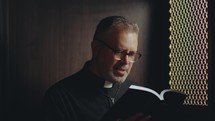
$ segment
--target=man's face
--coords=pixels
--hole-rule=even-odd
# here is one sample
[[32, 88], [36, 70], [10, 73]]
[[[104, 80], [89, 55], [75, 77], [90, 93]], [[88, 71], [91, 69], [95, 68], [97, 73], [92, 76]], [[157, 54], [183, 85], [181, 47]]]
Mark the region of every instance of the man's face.
[[[111, 49], [104, 45], [105, 44], [100, 43], [101, 48], [97, 55], [96, 59], [98, 75], [104, 78], [108, 81], [113, 82], [120, 82], [120, 83], [124, 82], [130, 72], [131, 68], [132, 68], [133, 62], [130, 62], [127, 55], [121, 58], [121, 60], [117, 60], [114, 53]], [[115, 30], [117, 31], [111, 31], [106, 33], [102, 41], [109, 45], [111, 47], [115, 49], [118, 49], [126, 51], [128, 53], [137, 51], [138, 41], [138, 36], [136, 33], [130, 32], [119, 31]]]

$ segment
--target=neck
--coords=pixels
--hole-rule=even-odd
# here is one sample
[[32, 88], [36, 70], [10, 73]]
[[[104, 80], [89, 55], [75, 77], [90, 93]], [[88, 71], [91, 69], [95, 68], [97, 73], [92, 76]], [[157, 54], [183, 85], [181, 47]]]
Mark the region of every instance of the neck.
[[94, 61], [92, 60], [90, 63], [89, 68], [91, 72], [98, 76], [99, 76], [98, 71], [96, 67], [96, 65]]

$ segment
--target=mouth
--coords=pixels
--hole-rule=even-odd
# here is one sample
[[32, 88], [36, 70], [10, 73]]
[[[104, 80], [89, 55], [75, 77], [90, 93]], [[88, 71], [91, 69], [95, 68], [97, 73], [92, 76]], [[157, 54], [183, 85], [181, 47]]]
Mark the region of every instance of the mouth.
[[127, 73], [126, 69], [116, 69], [116, 71], [115, 71], [117, 76], [123, 76]]

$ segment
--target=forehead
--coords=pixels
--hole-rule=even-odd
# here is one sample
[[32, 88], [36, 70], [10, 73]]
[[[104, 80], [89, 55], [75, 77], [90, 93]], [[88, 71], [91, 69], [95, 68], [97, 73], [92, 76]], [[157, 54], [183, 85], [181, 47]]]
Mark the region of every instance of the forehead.
[[127, 50], [132, 51], [137, 51], [138, 41], [138, 34], [134, 32], [130, 31], [125, 31], [113, 30], [111, 31], [110, 31], [105, 34], [105, 38], [104, 38], [106, 42], [107, 43], [114, 47], [115, 48]]

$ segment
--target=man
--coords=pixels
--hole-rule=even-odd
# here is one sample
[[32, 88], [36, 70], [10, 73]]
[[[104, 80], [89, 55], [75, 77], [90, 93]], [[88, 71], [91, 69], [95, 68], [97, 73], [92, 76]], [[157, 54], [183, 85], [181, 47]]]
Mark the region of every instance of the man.
[[[93, 40], [91, 44], [92, 50], [92, 59], [85, 63], [84, 67], [77, 73], [60, 81], [48, 89], [44, 99], [44, 116], [47, 121], [99, 121], [104, 115], [112, 106], [124, 93], [128, 87], [133, 83], [127, 80], [126, 79], [135, 61], [137, 61], [142, 55], [137, 51], [138, 43], [138, 34], [139, 30], [137, 25], [130, 22], [125, 18], [121, 16], [110, 16], [101, 20], [96, 29]], [[141, 121], [141, 116], [145, 120], [151, 117], [138, 114], [134, 115], [127, 119], [127, 121], [132, 121], [138, 119]]]

